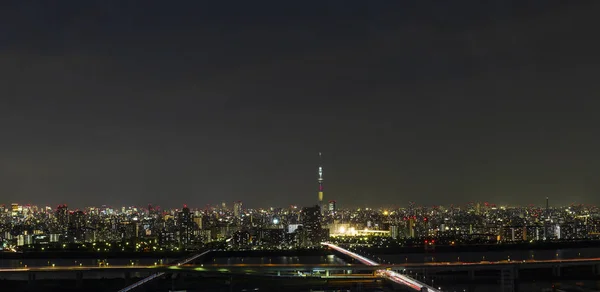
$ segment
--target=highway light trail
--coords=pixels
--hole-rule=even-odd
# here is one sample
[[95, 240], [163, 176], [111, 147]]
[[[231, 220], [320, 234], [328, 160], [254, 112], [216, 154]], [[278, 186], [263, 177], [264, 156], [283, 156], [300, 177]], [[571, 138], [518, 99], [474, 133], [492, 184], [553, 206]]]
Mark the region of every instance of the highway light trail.
[[[387, 270], [381, 269], [383, 270], [377, 270], [376, 273], [396, 283], [407, 286], [419, 291], [423, 289], [423, 288], [427, 288], [428, 291], [441, 292], [441, 291], [430, 286], [420, 282], [407, 276], [393, 271]], [[366, 265], [373, 266], [379, 266], [380, 264], [358, 254], [345, 249], [330, 243], [324, 242], [321, 244], [337, 251], [341, 253], [349, 256], [353, 258]]]
[[[160, 272], [151, 275], [141, 280], [122, 289], [118, 291], [120, 292], [124, 292], [129, 291], [138, 287], [144, 284], [165, 274], [165, 272]], [[183, 260], [176, 263], [176, 265], [171, 265], [173, 266], [177, 266], [181, 265], [186, 264], [200, 257], [213, 251], [214, 250], [211, 250], [198, 254]]]

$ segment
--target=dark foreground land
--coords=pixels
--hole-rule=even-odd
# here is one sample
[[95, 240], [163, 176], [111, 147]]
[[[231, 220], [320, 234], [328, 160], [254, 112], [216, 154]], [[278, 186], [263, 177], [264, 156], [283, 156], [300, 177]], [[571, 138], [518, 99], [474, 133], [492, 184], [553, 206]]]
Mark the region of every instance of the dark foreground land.
[[[148, 283], [132, 291], [192, 291], [203, 292], [248, 291], [271, 291], [275, 292], [282, 291], [290, 292], [313, 291], [392, 291], [394, 290], [381, 280], [376, 279], [362, 280], [327, 280], [316, 278], [283, 278], [261, 277], [210, 277], [194, 275], [178, 275], [173, 277], [168, 275]], [[109, 291], [117, 291], [140, 279], [85, 279], [78, 284], [75, 280], [37, 280], [33, 285], [25, 281], [0, 281], [1, 291], [22, 291], [26, 292], [41, 291], [59, 291], [78, 292], [88, 291], [92, 292]]]

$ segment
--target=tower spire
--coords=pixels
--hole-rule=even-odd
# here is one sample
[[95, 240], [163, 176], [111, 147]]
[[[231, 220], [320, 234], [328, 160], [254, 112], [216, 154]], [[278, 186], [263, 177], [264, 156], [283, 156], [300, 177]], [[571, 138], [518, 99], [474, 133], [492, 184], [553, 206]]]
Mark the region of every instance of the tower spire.
[[323, 200], [324, 196], [323, 179], [323, 171], [322, 158], [322, 154], [323, 153], [319, 152], [319, 156], [318, 175], [318, 203], [322, 214], [323, 212]]

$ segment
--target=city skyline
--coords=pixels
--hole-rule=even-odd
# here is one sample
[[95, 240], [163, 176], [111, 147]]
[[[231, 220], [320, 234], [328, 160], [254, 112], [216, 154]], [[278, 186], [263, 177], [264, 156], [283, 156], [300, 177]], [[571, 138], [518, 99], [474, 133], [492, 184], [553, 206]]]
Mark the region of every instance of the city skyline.
[[301, 291], [579, 291], [600, 289], [600, 137], [600, 83], [596, 80], [600, 66], [600, 42], [596, 41], [600, 1], [521, 0], [469, 1], [176, 1], [65, 0], [59, 1], [6, 1], [0, 7], [0, 283], [6, 291]]
[[[155, 204], [151, 202], [143, 204], [121, 205], [110, 204], [90, 205], [81, 206], [77, 205], [72, 205], [67, 202], [63, 202], [51, 204], [38, 204], [30, 202], [0, 202], [0, 206], [7, 208], [13, 205], [42, 208], [50, 207], [57, 208], [64, 205], [72, 210], [82, 210], [90, 208], [104, 208], [127, 209], [136, 208], [145, 210], [151, 207], [163, 210], [176, 210], [184, 208], [188, 208], [196, 210], [219, 209], [225, 209], [231, 211], [236, 210], [238, 203], [241, 209], [255, 210], [284, 209], [320, 206], [316, 203], [305, 205], [297, 204], [257, 206], [248, 201], [236, 200], [230, 201], [213, 202], [196, 205], [190, 205], [184, 202], [165, 205]], [[547, 202], [544, 197], [543, 202], [526, 204], [497, 204], [493, 202], [483, 201], [479, 201], [459, 202], [447, 204], [437, 204], [425, 205], [410, 201], [410, 202], [382, 205], [377, 204], [357, 206], [344, 205], [343, 203], [336, 200], [332, 200], [324, 201], [322, 208], [326, 212], [330, 203], [334, 203], [337, 210], [371, 210], [388, 211], [405, 209], [413, 207], [424, 208], [467, 208], [477, 206], [485, 206], [491, 208], [526, 208], [530, 207], [543, 209], [546, 208], [564, 208], [570, 206], [579, 206], [595, 208], [598, 205], [581, 202], [573, 202], [566, 204], [552, 204], [552, 202]]]
[[598, 207], [579, 205], [548, 207], [549, 205], [512, 207], [500, 206], [490, 203], [471, 203], [465, 206], [419, 206], [412, 203], [405, 208], [374, 209], [370, 208], [348, 209], [338, 208], [334, 205], [324, 210], [318, 205], [300, 207], [257, 209], [243, 208], [243, 202], [237, 201], [232, 208], [223, 203], [212, 208], [197, 208], [185, 205], [175, 209], [155, 206], [133, 207], [113, 207], [109, 206], [89, 207], [79, 210], [64, 204], [53, 207], [24, 206], [16, 204], [0, 205], [0, 245], [13, 251], [17, 249], [37, 249], [42, 251], [46, 248], [78, 249], [113, 250], [111, 242], [118, 244], [113, 248], [140, 251], [149, 248], [157, 251], [166, 248], [173, 251], [188, 247], [198, 248], [219, 242], [229, 244], [231, 248], [267, 248], [282, 249], [320, 245], [323, 239], [361, 241], [368, 239], [387, 246], [390, 240], [398, 244], [421, 245], [434, 238], [438, 243], [452, 246], [456, 244], [496, 244], [511, 243], [592, 240], [598, 239], [600, 228]]
[[577, 202], [600, 204], [599, 157], [600, 142], [596, 125], [600, 124], [600, 84], [594, 80], [600, 61], [600, 45], [593, 37], [599, 1], [568, 2], [549, 1], [533, 2], [506, 1], [422, 4], [409, 2], [345, 1], [343, 5], [328, 3], [213, 3], [145, 1], [143, 9], [117, 1], [63, 1], [51, 4], [14, 1], [0, 11], [0, 35], [5, 36], [0, 47], [0, 162], [0, 195], [4, 201], [50, 204], [69, 202], [74, 205], [134, 205], [140, 202], [202, 204], [217, 198], [229, 202], [240, 200], [257, 206], [297, 204], [304, 207], [315, 204], [315, 153], [325, 153], [327, 201], [332, 199], [349, 206], [386, 205], [411, 201], [427, 205], [486, 200], [504, 204], [541, 204], [547, 195], [556, 206]]

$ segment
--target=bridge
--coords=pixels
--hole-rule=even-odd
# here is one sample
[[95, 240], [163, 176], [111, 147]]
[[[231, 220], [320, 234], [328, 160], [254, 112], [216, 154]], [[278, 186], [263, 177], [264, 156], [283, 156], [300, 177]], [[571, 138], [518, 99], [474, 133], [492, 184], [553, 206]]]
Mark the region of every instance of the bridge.
[[[406, 275], [401, 274], [388, 268], [383, 267], [378, 263], [360, 255], [328, 242], [323, 242], [322, 245], [349, 256], [367, 266], [375, 269], [375, 274], [397, 284], [409, 287], [417, 291], [425, 291], [440, 292], [442, 291], [414, 279]], [[200, 267], [181, 267], [181, 266], [202, 256], [211, 251], [207, 251], [177, 263], [177, 266], [170, 266], [167, 268], [175, 270], [192, 269], [195, 271], [208, 271], [208, 268]], [[277, 265], [261, 265], [260, 268], [273, 269], [277, 270], [277, 276], [281, 276], [281, 271], [289, 271], [290, 268], [294, 271], [301, 269], [306, 269], [306, 265]], [[165, 274], [165, 272], [158, 272], [118, 291], [120, 292], [127, 292]], [[320, 265], [312, 270], [325, 271], [325, 277], [331, 277], [330, 273], [331, 269], [340, 270], [349, 270], [350, 266], [328, 266]], [[256, 271], [256, 267], [252, 267], [248, 265], [237, 265], [242, 267], [242, 271], [249, 273]], [[231, 267], [217, 267], [217, 271], [222, 272], [230, 272]], [[352, 268], [357, 269], [354, 265]]]
[[208, 250], [185, 259], [165, 265], [156, 265], [140, 266], [130, 265], [78, 266], [49, 266], [6, 268], [0, 268], [0, 278], [4, 278], [9, 275], [27, 275], [30, 282], [35, 280], [35, 274], [44, 274], [51, 275], [55, 273], [74, 272], [77, 276], [78, 281], [83, 278], [83, 273], [98, 274], [110, 274], [127, 279], [131, 274], [146, 277], [118, 291], [130, 291], [164, 275], [173, 274], [204, 274], [213, 277], [236, 277], [240, 276], [277, 277], [282, 279], [293, 278], [300, 280], [304, 277], [314, 279], [384, 279], [390, 282], [415, 290], [440, 291], [404, 273], [404, 272], [418, 272], [421, 276], [425, 275], [429, 279], [439, 279], [436, 273], [441, 272], [466, 272], [472, 281], [481, 270], [496, 270], [501, 272], [501, 277], [511, 276], [501, 281], [507, 285], [519, 278], [520, 271], [551, 268], [553, 276], [562, 277], [561, 269], [572, 267], [590, 267], [595, 275], [600, 275], [600, 258], [586, 258], [510, 261], [511, 260], [471, 262], [437, 262], [390, 264], [380, 264], [366, 257], [333, 244], [325, 242], [321, 244], [334, 251], [354, 259], [357, 264], [229, 264], [225, 265], [215, 264], [198, 264], [193, 262], [203, 256], [216, 251]]
[[470, 262], [413, 263], [403, 264], [377, 264], [373, 265], [355, 264], [338, 265], [326, 264], [211, 264], [194, 265], [186, 264], [136, 266], [130, 265], [88, 266], [49, 266], [6, 268], [0, 268], [0, 273], [53, 272], [85, 271], [100, 272], [104, 271], [135, 272], [139, 271], [154, 272], [174, 272], [178, 271], [197, 272], [244, 273], [271, 273], [291, 271], [342, 271], [371, 272], [383, 269], [400, 270], [416, 270], [425, 269], [430, 271], [493, 270], [508, 268], [515, 268], [522, 270], [558, 267], [583, 266], [600, 266], [600, 258], [594, 259], [551, 260], [529, 261], [507, 261], [474, 263]]
[[[157, 272], [143, 279], [120, 290], [118, 291], [120, 292], [124, 292], [129, 291], [144, 284], [144, 283], [148, 282], [165, 274], [165, 272]], [[176, 263], [177, 266], [191, 262], [206, 254], [207, 254], [213, 251], [214, 250], [210, 250], [203, 252], [190, 257]]]
[[322, 245], [332, 249], [348, 256], [368, 266], [380, 268], [374, 272], [377, 274], [397, 284], [407, 286], [415, 290], [420, 291], [430, 291], [436, 292], [441, 291], [424, 283], [418, 281], [406, 275], [401, 274], [392, 270], [389, 268], [382, 267], [380, 264], [369, 259], [356, 253], [355, 253], [331, 243], [323, 242]]
[[[441, 292], [441, 291], [408, 276], [399, 273], [387, 268], [383, 267], [378, 263], [360, 255], [328, 242], [323, 242], [322, 245], [348, 256], [360, 262], [366, 266], [374, 269], [376, 276], [382, 277], [397, 284], [409, 287], [417, 291], [426, 291]], [[208, 267], [180, 267], [211, 251], [207, 251], [177, 263], [177, 266], [170, 266], [166, 268], [175, 270], [192, 269], [195, 271], [208, 271]], [[291, 269], [294, 271], [301, 269], [306, 269], [306, 265], [260, 265], [259, 268], [274, 269], [277, 271], [277, 276], [281, 276], [281, 271], [287, 271]], [[152, 280], [165, 274], [165, 272], [157, 272], [143, 279], [118, 291], [121, 292], [126, 292], [136, 288]], [[312, 270], [325, 271], [325, 277], [331, 277], [330, 272], [332, 268], [338, 270], [350, 270], [350, 266], [328, 266], [320, 265]], [[253, 268], [248, 265], [239, 265], [245, 273], [250, 273], [255, 271], [256, 267]], [[217, 271], [222, 272], [230, 272], [231, 267], [217, 267]], [[352, 268], [357, 269], [354, 265]]]

